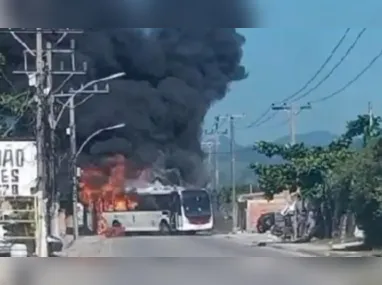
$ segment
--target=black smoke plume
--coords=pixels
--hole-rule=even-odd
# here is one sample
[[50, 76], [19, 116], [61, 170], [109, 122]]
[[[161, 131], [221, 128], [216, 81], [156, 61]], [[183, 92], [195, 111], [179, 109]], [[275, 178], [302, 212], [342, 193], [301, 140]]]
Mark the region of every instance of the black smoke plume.
[[[200, 144], [202, 123], [209, 109], [215, 102], [224, 98], [231, 82], [244, 79], [246, 75], [245, 68], [241, 65], [242, 49], [245, 39], [232, 28], [185, 29], [175, 28], [166, 29], [126, 29], [90, 30], [77, 37], [78, 60], [87, 60], [89, 68], [86, 77], [74, 80], [69, 84], [78, 87], [78, 83], [107, 76], [122, 71], [127, 75], [110, 83], [111, 92], [106, 95], [96, 95], [76, 108], [77, 137], [79, 146], [96, 130], [120, 123], [126, 123], [124, 128], [104, 132], [91, 141], [84, 151], [87, 156], [94, 157], [113, 154], [122, 154], [138, 168], [150, 167], [159, 160], [163, 162], [161, 167], [168, 169], [177, 169], [185, 182], [197, 185], [205, 184], [205, 176], [203, 172], [203, 154]], [[0, 46], [13, 64], [12, 68], [21, 64], [21, 58], [17, 56], [20, 51], [18, 44], [11, 39], [3, 37]], [[59, 127], [62, 131], [67, 125], [66, 114]]]

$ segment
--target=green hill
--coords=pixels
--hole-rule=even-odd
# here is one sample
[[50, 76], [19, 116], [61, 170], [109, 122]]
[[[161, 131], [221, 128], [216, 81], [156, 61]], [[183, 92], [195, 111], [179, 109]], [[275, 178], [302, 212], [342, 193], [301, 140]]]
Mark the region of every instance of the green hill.
[[[238, 184], [256, 183], [256, 178], [252, 171], [249, 169], [249, 165], [256, 162], [263, 163], [281, 163], [281, 158], [274, 158], [270, 159], [254, 151], [252, 146], [247, 146], [235, 145], [236, 153], [236, 179]], [[219, 157], [220, 181], [221, 185], [226, 185], [230, 183], [230, 167], [231, 159], [229, 151], [230, 151], [230, 142], [228, 137], [222, 136], [220, 139], [220, 143], [218, 155]], [[319, 145], [323, 146], [328, 144], [339, 136], [329, 132], [323, 131], [308, 132], [310, 133], [298, 134], [296, 137], [296, 141], [305, 143], [307, 145]], [[278, 144], [288, 144], [290, 140], [288, 135], [275, 140]]]

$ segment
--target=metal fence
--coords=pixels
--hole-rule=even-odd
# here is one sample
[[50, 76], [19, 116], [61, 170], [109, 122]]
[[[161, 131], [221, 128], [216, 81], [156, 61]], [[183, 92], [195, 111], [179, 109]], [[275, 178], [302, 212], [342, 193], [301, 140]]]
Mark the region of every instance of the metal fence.
[[12, 245], [16, 243], [21, 243], [26, 244], [30, 253], [35, 252], [36, 242], [36, 233], [38, 213], [37, 212], [37, 196], [0, 196], [0, 254], [6, 255]]

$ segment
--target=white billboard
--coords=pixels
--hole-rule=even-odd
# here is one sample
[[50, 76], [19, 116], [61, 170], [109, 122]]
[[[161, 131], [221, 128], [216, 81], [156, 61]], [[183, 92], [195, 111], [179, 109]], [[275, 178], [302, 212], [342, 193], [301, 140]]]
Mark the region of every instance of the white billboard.
[[36, 187], [37, 177], [37, 150], [35, 141], [0, 141], [0, 195], [9, 196], [30, 196], [32, 193], [31, 189]]

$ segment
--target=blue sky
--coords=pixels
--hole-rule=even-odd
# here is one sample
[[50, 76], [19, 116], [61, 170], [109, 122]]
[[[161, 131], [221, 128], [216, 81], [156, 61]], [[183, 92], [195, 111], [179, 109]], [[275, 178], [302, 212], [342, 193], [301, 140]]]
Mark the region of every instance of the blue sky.
[[[211, 126], [213, 117], [218, 114], [237, 113], [245, 113], [246, 117], [238, 122], [237, 141], [242, 144], [249, 144], [257, 140], [266, 139], [275, 139], [288, 133], [288, 125], [284, 123], [288, 114], [281, 112], [272, 120], [260, 127], [249, 129], [242, 129], [263, 113], [271, 103], [279, 101], [301, 88], [313, 75], [324, 61], [344, 33], [347, 26], [352, 23], [359, 28], [352, 28], [344, 42], [330, 62], [317, 79], [313, 82], [312, 86], [328, 73], [344, 54], [363, 27], [369, 27], [355, 48], [342, 64], [328, 80], [308, 96], [296, 103], [303, 104], [336, 91], [349, 81], [367, 65], [382, 49], [382, 29], [372, 27], [382, 23], [382, 18], [379, 13], [382, 9], [382, 1], [375, 2], [380, 8], [374, 7], [369, 11], [365, 11], [365, 15], [347, 0], [348, 5], [341, 6], [346, 1], [336, 1], [339, 10], [346, 6], [350, 9], [345, 13], [339, 14], [340, 10], [327, 12], [326, 1], [321, 2], [323, 8], [306, 13], [308, 8], [312, 8], [314, 4], [295, 7], [288, 0], [289, 6], [282, 1], [270, 1], [261, 7], [269, 13], [262, 13], [267, 16], [262, 23], [274, 28], [251, 29], [238, 29], [247, 39], [244, 49], [243, 63], [249, 71], [249, 79], [233, 84], [230, 92], [225, 99], [219, 102], [211, 109], [206, 120], [206, 127]], [[345, 122], [354, 118], [358, 114], [367, 112], [368, 101], [372, 102], [375, 114], [382, 114], [382, 56], [365, 74], [348, 89], [331, 99], [321, 103], [312, 104], [312, 110], [301, 113], [297, 120], [297, 131], [301, 133], [317, 130], [325, 130], [335, 133], [341, 133], [344, 129]], [[328, 18], [328, 27], [318, 27], [318, 20]], [[288, 11], [293, 15], [293, 21], [289, 21], [287, 17], [282, 18]], [[317, 19], [316, 25], [314, 15]], [[286, 27], [282, 28], [284, 22]], [[302, 25], [305, 20], [306, 25]]]

